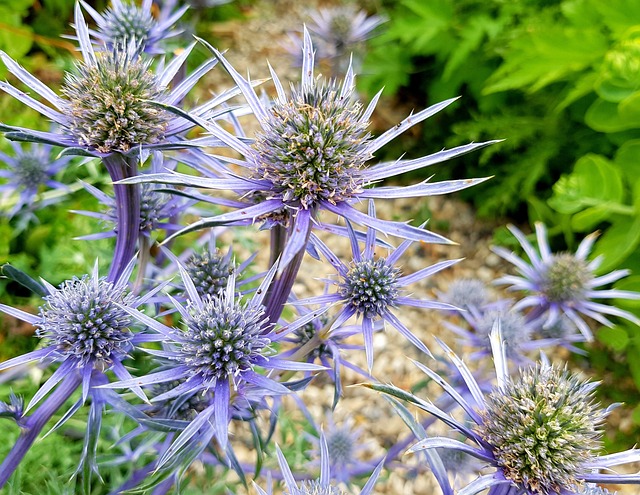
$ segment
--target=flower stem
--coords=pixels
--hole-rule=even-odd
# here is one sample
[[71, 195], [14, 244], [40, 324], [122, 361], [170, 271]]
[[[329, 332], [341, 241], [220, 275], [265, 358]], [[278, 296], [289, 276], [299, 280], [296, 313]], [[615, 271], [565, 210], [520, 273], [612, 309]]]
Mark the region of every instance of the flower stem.
[[[117, 223], [116, 230], [116, 245], [113, 260], [107, 277], [109, 281], [116, 281], [120, 276], [127, 265], [135, 255], [139, 233], [140, 221], [140, 185], [113, 184], [115, 194]], [[137, 157], [128, 157], [118, 153], [113, 153], [103, 158], [104, 163], [113, 182], [137, 175]]]
[[79, 374], [74, 372], [68, 375], [56, 389], [26, 421], [18, 439], [5, 459], [0, 466], [0, 490], [11, 476], [48, 421], [58, 409], [59, 410], [81, 383], [81, 378]]

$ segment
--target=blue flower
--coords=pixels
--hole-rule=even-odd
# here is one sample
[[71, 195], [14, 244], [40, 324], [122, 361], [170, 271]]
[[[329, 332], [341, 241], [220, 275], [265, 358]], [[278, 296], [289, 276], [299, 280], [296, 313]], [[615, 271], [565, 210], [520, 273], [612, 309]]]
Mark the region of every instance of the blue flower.
[[[594, 393], [598, 383], [585, 381], [569, 371], [544, 362], [528, 368], [522, 368], [513, 376], [508, 375], [505, 351], [498, 321], [494, 327], [491, 338], [497, 383], [491, 392], [485, 395], [465, 363], [445, 345], [441, 345], [462, 376], [469, 393], [464, 396], [430, 369], [417, 362], [418, 367], [438, 383], [466, 414], [467, 420], [463, 420], [439, 409], [429, 402], [391, 386], [373, 384], [368, 386], [408, 401], [441, 420], [450, 428], [463, 436], [469, 442], [443, 437], [424, 438], [411, 448], [410, 452], [439, 448], [454, 449], [470, 455], [495, 468], [495, 473], [480, 475], [457, 493], [461, 495], [473, 495], [491, 488], [490, 493], [529, 495], [581, 495], [584, 483], [617, 483], [640, 484], [640, 474], [624, 475], [610, 472], [611, 466], [640, 461], [640, 450], [632, 449], [616, 454], [600, 455], [602, 431], [601, 425], [612, 408], [603, 409], [595, 402]], [[446, 495], [453, 493], [450, 487], [441, 482], [441, 487]]]
[[31, 212], [39, 206], [44, 206], [52, 202], [43, 200], [38, 201], [43, 190], [47, 187], [64, 191], [68, 190], [67, 186], [55, 180], [54, 176], [66, 166], [72, 157], [51, 158], [51, 146], [32, 143], [29, 147], [23, 147], [15, 143], [10, 143], [14, 151], [14, 157], [0, 152], [0, 161], [6, 165], [7, 169], [0, 169], [0, 178], [5, 179], [5, 183], [0, 186], [0, 192], [4, 192], [5, 199], [18, 193], [18, 198], [14, 205], [7, 213], [10, 218], [26, 209]]
[[[36, 334], [43, 339], [44, 345], [36, 350], [0, 363], [0, 371], [31, 362], [59, 363], [58, 367], [32, 398], [25, 410], [24, 414], [49, 395], [33, 414], [20, 420], [23, 427], [23, 432], [0, 468], [0, 488], [5, 483], [50, 417], [58, 410], [79, 386], [82, 390], [82, 397], [72, 410], [77, 410], [90, 395], [92, 399], [90, 422], [87, 431], [86, 445], [94, 441], [100, 426], [100, 415], [105, 404], [118, 404], [117, 395], [111, 391], [96, 391], [95, 388], [107, 382], [105, 371], [110, 370], [122, 380], [130, 379], [131, 375], [121, 362], [136, 345], [142, 342], [158, 340], [157, 336], [134, 332], [135, 322], [123, 308], [134, 308], [146, 303], [155, 294], [151, 292], [140, 298], [128, 291], [127, 282], [133, 270], [133, 262], [126, 268], [119, 279], [113, 282], [99, 276], [97, 262], [92, 274], [65, 281], [57, 288], [43, 280], [43, 286], [47, 294], [37, 316], [0, 303], [0, 311], [36, 326]], [[138, 385], [131, 388], [140, 397], [146, 397]], [[81, 462], [92, 462], [91, 452], [86, 453]]]
[[231, 403], [234, 393], [244, 384], [254, 385], [272, 396], [291, 392], [289, 388], [275, 380], [259, 373], [257, 368], [307, 371], [324, 369], [316, 365], [289, 361], [274, 355], [271, 344], [282, 338], [282, 333], [274, 332], [274, 325], [266, 317], [263, 302], [268, 286], [275, 273], [275, 266], [269, 271], [251, 299], [245, 302], [239, 300], [235, 282], [235, 273], [230, 275], [225, 289], [216, 294], [200, 294], [183, 266], [178, 265], [187, 293], [188, 303], [184, 306], [168, 295], [181, 317], [183, 329], [168, 327], [132, 307], [121, 306], [122, 310], [157, 333], [164, 343], [164, 350], [144, 349], [149, 353], [169, 362], [174, 366], [139, 378], [134, 378], [106, 385], [107, 388], [124, 388], [179, 381], [179, 385], [151, 400], [162, 401], [175, 397], [197, 393], [213, 395], [211, 403], [201, 411], [176, 440], [159, 464], [164, 464], [198, 433], [213, 417], [213, 426], [200, 431], [200, 435], [209, 435], [205, 440], [199, 439], [205, 444], [215, 435], [223, 448], [227, 445]]
[[472, 151], [495, 142], [473, 143], [412, 160], [399, 160], [367, 166], [376, 151], [405, 130], [433, 115], [456, 100], [450, 99], [411, 116], [375, 139], [366, 131], [380, 92], [366, 108], [354, 96], [354, 73], [349, 70], [342, 84], [334, 80], [321, 82], [314, 74], [314, 51], [309, 34], [305, 29], [302, 75], [302, 82], [287, 94], [274, 71], [270, 69], [278, 96], [272, 105], [267, 104], [255, 93], [254, 84], [243, 78], [214, 47], [207, 46], [232, 76], [256, 117], [261, 128], [252, 144], [229, 133], [216, 123], [172, 109], [177, 113], [203, 127], [213, 136], [243, 156], [244, 160], [228, 160], [245, 172], [241, 175], [231, 175], [227, 178], [201, 178], [175, 173], [128, 179], [122, 183], [153, 181], [217, 190], [234, 190], [240, 197], [243, 205], [237, 211], [203, 219], [184, 229], [181, 233], [220, 224], [245, 224], [253, 222], [286, 226], [288, 238], [282, 252], [281, 265], [285, 266], [304, 248], [318, 213], [323, 210], [334, 213], [355, 223], [368, 226], [387, 234], [424, 242], [449, 243], [444, 237], [407, 224], [374, 218], [357, 210], [354, 205], [364, 199], [377, 198], [419, 197], [458, 191], [487, 179], [473, 179], [430, 183], [426, 181], [414, 186], [367, 188], [373, 184], [392, 176], [432, 165]]
[[[276, 452], [281, 472], [289, 495], [344, 495], [344, 492], [336, 486], [331, 484], [331, 460], [329, 456], [329, 450], [324, 433], [321, 433], [320, 442], [320, 477], [314, 480], [302, 481], [299, 485], [296, 481], [286, 460], [280, 448], [276, 444]], [[376, 467], [368, 480], [360, 492], [360, 495], [369, 495], [372, 491], [382, 469], [384, 461], [381, 461]], [[260, 495], [271, 495], [272, 491], [270, 486], [267, 491], [254, 484], [256, 489]]]
[[[102, 157], [115, 153], [137, 155], [140, 147], [148, 149], [176, 148], [182, 141], [180, 134], [193, 126], [188, 120], [173, 116], [149, 101], [153, 100], [172, 105], [178, 104], [196, 83], [216, 63], [213, 59], [205, 62], [190, 76], [174, 88], [169, 88], [170, 83], [193, 49], [193, 44], [165, 66], [161, 66], [157, 75], [151, 67], [151, 62], [140, 57], [134, 44], [116, 47], [112, 50], [95, 52], [89, 37], [89, 32], [79, 4], [75, 5], [75, 26], [83, 60], [76, 63], [75, 71], [67, 73], [61, 92], [67, 98], [62, 98], [29, 73], [5, 53], [0, 51], [0, 57], [10, 73], [50, 105], [43, 104], [5, 81], [0, 83], [1, 89], [57, 124], [60, 133], [44, 132], [1, 124], [0, 128], [9, 139], [39, 142], [69, 148], [65, 154], [81, 154]], [[210, 102], [193, 110], [194, 115], [207, 116], [215, 103]]]
[[138, 7], [132, 0], [111, 0], [111, 6], [103, 14], [99, 13], [83, 0], [79, 0], [81, 4], [97, 24], [98, 31], [90, 30], [90, 34], [94, 37], [97, 43], [103, 46], [107, 51], [116, 46], [125, 46], [132, 42], [141, 47], [146, 53], [155, 54], [165, 53], [159, 43], [180, 34], [181, 30], [171, 30], [175, 24], [189, 7], [185, 6], [172, 13], [170, 7], [161, 9], [158, 18], [154, 17], [152, 10], [152, 0], [143, 0], [142, 5]]
[[[375, 321], [380, 320], [390, 324], [421, 351], [430, 354], [425, 344], [394, 315], [393, 310], [403, 305], [428, 309], [455, 309], [450, 304], [434, 301], [416, 299], [403, 294], [404, 288], [455, 264], [461, 260], [447, 260], [422, 269], [412, 274], [402, 275], [401, 270], [394, 265], [412, 244], [411, 240], [404, 241], [386, 257], [375, 257], [376, 230], [370, 227], [367, 229], [364, 252], [360, 251], [357, 235], [348, 222], [348, 235], [350, 240], [353, 259], [349, 266], [340, 261], [322, 241], [314, 236], [310, 237], [312, 244], [331, 264], [338, 272], [339, 279], [330, 281], [337, 288], [336, 292], [297, 301], [296, 304], [323, 304], [327, 311], [331, 305], [340, 304], [340, 308], [332, 323], [332, 329], [338, 328], [352, 317], [362, 318], [362, 327], [369, 370], [373, 367], [373, 334]], [[375, 207], [370, 200], [368, 216], [375, 219]]]
[[530, 294], [516, 304], [515, 309], [532, 308], [533, 314], [528, 316], [529, 320], [540, 319], [543, 328], [547, 329], [557, 324], [563, 315], [569, 318], [587, 340], [593, 340], [592, 332], [582, 316], [589, 317], [606, 326], [614, 325], [605, 315], [618, 316], [640, 326], [640, 320], [631, 313], [593, 300], [596, 299], [640, 299], [640, 293], [628, 291], [599, 289], [620, 279], [629, 274], [629, 270], [617, 270], [597, 277], [595, 273], [602, 260], [600, 256], [588, 262], [587, 258], [598, 234], [588, 235], [579, 245], [576, 252], [552, 253], [548, 244], [546, 228], [542, 223], [536, 223], [537, 251], [517, 227], [509, 226], [510, 230], [518, 240], [529, 259], [529, 263], [515, 254], [501, 247], [494, 247], [494, 252], [515, 266], [521, 276], [507, 276], [499, 278], [495, 283], [510, 284], [509, 290], [523, 290]]

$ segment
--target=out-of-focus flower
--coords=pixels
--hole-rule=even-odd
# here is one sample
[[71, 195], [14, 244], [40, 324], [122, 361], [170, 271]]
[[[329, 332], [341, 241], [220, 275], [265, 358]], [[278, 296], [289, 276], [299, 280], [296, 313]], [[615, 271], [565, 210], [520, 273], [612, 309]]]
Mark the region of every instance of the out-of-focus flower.
[[88, 30], [102, 49], [111, 50], [115, 47], [127, 45], [133, 43], [147, 53], [154, 54], [164, 53], [161, 43], [170, 38], [177, 36], [182, 31], [173, 29], [174, 25], [187, 10], [189, 6], [184, 6], [172, 13], [173, 6], [161, 9], [157, 18], [153, 16], [152, 7], [153, 0], [143, 0], [142, 5], [138, 6], [131, 0], [111, 0], [111, 6], [103, 13], [99, 13], [83, 0], [80, 3], [97, 24], [97, 30]]
[[548, 244], [546, 227], [541, 223], [536, 223], [537, 251], [517, 227], [509, 226], [510, 230], [517, 239], [529, 258], [529, 262], [502, 247], [495, 247], [494, 252], [515, 266], [521, 276], [503, 276], [495, 282], [501, 284], [510, 284], [509, 290], [521, 290], [530, 293], [515, 305], [515, 309], [532, 308], [532, 313], [528, 317], [531, 321], [539, 318], [543, 328], [549, 328], [558, 323], [562, 315], [568, 317], [588, 341], [593, 339], [592, 332], [583, 317], [589, 317], [606, 326], [613, 326], [607, 315], [618, 316], [640, 326], [640, 320], [630, 312], [595, 301], [599, 299], [640, 299], [640, 293], [630, 291], [599, 289], [628, 275], [630, 270], [616, 270], [605, 275], [596, 276], [595, 272], [602, 261], [600, 257], [590, 261], [586, 260], [598, 235], [592, 233], [582, 241], [575, 252], [552, 253]]
[[181, 233], [220, 224], [245, 224], [262, 221], [271, 226], [278, 225], [287, 227], [287, 240], [282, 252], [281, 263], [284, 267], [303, 249], [319, 212], [326, 210], [358, 224], [369, 226], [387, 234], [424, 242], [449, 243], [447, 239], [434, 233], [402, 223], [374, 218], [357, 210], [355, 204], [369, 198], [417, 197], [448, 193], [469, 187], [487, 179], [473, 179], [430, 183], [426, 181], [413, 186], [366, 188], [376, 182], [408, 171], [423, 168], [472, 151], [495, 142], [473, 143], [412, 160], [398, 160], [369, 167], [367, 163], [378, 149], [401, 133], [451, 104], [455, 99], [445, 101], [408, 117], [395, 127], [375, 138], [367, 132], [370, 117], [379, 98], [380, 92], [366, 108], [354, 98], [354, 74], [350, 69], [343, 82], [329, 81], [319, 82], [314, 73], [314, 53], [309, 33], [305, 30], [301, 84], [287, 94], [274, 71], [270, 71], [278, 93], [276, 100], [271, 107], [258, 97], [252, 84], [241, 76], [214, 47], [208, 46], [232, 76], [262, 127], [251, 145], [227, 132], [215, 122], [208, 122], [192, 114], [191, 119], [245, 158], [232, 162], [246, 173], [228, 178], [200, 178], [176, 173], [153, 175], [128, 179], [122, 183], [153, 181], [219, 190], [233, 189], [242, 199], [244, 206], [233, 212], [201, 220], [184, 229]]
[[[320, 441], [320, 476], [316, 479], [303, 481], [299, 484], [296, 482], [292, 472], [280, 448], [276, 444], [276, 452], [278, 459], [278, 463], [289, 495], [345, 495], [345, 492], [338, 487], [331, 484], [332, 473], [331, 470], [331, 461], [326, 436], [321, 432]], [[383, 466], [383, 460], [376, 467], [368, 480], [360, 492], [360, 495], [369, 495], [372, 491], [376, 481], [379, 476]], [[272, 489], [270, 486], [266, 491], [254, 483], [256, 489], [260, 495], [272, 495]]]
[[14, 151], [13, 157], [0, 152], [0, 161], [7, 167], [0, 169], [0, 178], [6, 179], [4, 183], [0, 185], [0, 192], [4, 192], [4, 197], [8, 198], [17, 194], [17, 199], [14, 205], [6, 214], [11, 218], [26, 209], [31, 213], [40, 206], [45, 206], [52, 203], [48, 201], [38, 201], [40, 193], [47, 187], [67, 191], [67, 186], [55, 180], [55, 175], [63, 169], [71, 159], [70, 157], [51, 158], [51, 146], [32, 143], [28, 146], [21, 146], [16, 143], [10, 143]]

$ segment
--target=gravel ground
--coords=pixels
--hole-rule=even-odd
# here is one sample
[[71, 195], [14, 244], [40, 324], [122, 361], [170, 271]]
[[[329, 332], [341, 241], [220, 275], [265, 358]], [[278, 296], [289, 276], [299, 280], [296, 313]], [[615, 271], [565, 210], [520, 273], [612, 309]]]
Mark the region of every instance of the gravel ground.
[[[450, 198], [434, 197], [425, 199], [378, 202], [378, 216], [387, 219], [410, 219], [427, 211], [432, 213], [432, 225], [449, 225], [448, 231], [433, 229], [458, 243], [454, 246], [417, 245], [404, 256], [403, 273], [410, 273], [442, 260], [460, 258], [465, 259], [453, 267], [410, 287], [414, 295], [433, 299], [437, 291], [445, 291], [453, 279], [475, 277], [489, 283], [507, 270], [502, 260], [490, 251], [490, 243], [495, 224], [478, 220], [469, 206]], [[299, 69], [292, 67], [290, 57], [282, 48], [289, 32], [302, 25], [306, 10], [318, 2], [305, 2], [305, 7], [295, 0], [262, 0], [248, 13], [248, 20], [230, 22], [212, 27], [212, 37], [220, 41], [219, 49], [228, 49], [227, 57], [241, 74], [251, 67], [251, 78], [268, 77], [267, 58], [283, 82], [299, 80]], [[346, 387], [344, 396], [335, 413], [335, 420], [351, 417], [358, 426], [365, 429], [369, 455], [376, 456], [408, 433], [407, 427], [382, 397], [372, 391], [358, 387]], [[373, 375], [382, 381], [389, 382], [407, 390], [425, 377], [408, 359], [427, 359], [393, 329], [376, 333], [374, 340], [375, 361]], [[397, 469], [376, 485], [375, 493], [428, 495], [439, 493], [430, 475], [408, 475], [407, 470]], [[432, 349], [439, 349], [433, 338], [439, 336], [449, 343], [453, 340], [442, 324], [443, 315], [422, 310], [409, 309], [401, 313], [401, 320]], [[319, 279], [327, 276], [326, 265], [307, 258], [300, 278], [293, 289], [299, 297], [317, 294], [323, 289]], [[331, 384], [318, 380], [302, 394], [314, 418], [322, 418], [330, 407], [333, 391]], [[231, 80], [222, 70], [214, 70], [209, 81], [212, 89], [229, 87]], [[324, 236], [341, 259], [348, 259], [350, 251], [348, 243]], [[362, 367], [366, 367], [364, 352], [354, 352], [347, 358]], [[361, 383], [363, 377], [347, 372], [344, 377], [345, 385]], [[395, 122], [401, 120], [411, 109], [399, 109]], [[618, 493], [638, 493], [634, 487]], [[407, 462], [411, 463], [410, 455], [404, 457]], [[433, 168], [447, 167], [446, 163]]]

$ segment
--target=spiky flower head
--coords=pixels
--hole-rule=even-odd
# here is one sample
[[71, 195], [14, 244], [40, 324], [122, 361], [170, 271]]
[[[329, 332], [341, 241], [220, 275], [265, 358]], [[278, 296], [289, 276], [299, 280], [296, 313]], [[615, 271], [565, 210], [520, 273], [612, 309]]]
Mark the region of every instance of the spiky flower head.
[[110, 46], [125, 46], [132, 41], [141, 45], [145, 45], [150, 33], [152, 29], [157, 23], [149, 9], [144, 9], [139, 7], [129, 0], [115, 2], [103, 15], [104, 22], [100, 29], [105, 38], [110, 40]]
[[585, 473], [583, 466], [593, 460], [601, 446], [601, 424], [607, 414], [594, 402], [594, 383], [585, 382], [565, 369], [542, 365], [521, 371], [519, 375], [493, 391], [486, 400], [486, 408], [482, 413], [482, 421], [478, 428], [483, 440], [492, 446], [493, 453], [506, 478], [535, 494], [552, 495], [567, 487], [579, 485]]
[[337, 487], [329, 484], [327, 485], [323, 484], [318, 480], [306, 480], [301, 482], [296, 492], [284, 492], [290, 495], [347, 495], [344, 491]]
[[270, 339], [262, 335], [266, 324], [264, 308], [260, 306], [245, 305], [234, 301], [234, 294], [227, 291], [214, 296], [207, 295], [203, 298], [201, 307], [192, 305], [184, 323], [186, 327], [183, 336], [184, 340], [176, 356], [176, 360], [190, 369], [192, 374], [197, 374], [203, 377], [204, 381], [210, 383], [231, 378], [244, 371], [252, 369], [256, 357], [261, 356], [265, 349], [271, 343]]
[[106, 369], [116, 360], [123, 358], [131, 348], [131, 341], [134, 335], [130, 328], [133, 319], [120, 307], [132, 305], [137, 298], [123, 285], [112, 283], [104, 277], [98, 278], [86, 275], [81, 278], [75, 277], [62, 283], [59, 288], [44, 298], [45, 302], [39, 309], [40, 320], [36, 323], [38, 335], [47, 339], [59, 355], [73, 358], [79, 368], [91, 365], [99, 369]]
[[157, 143], [163, 139], [170, 117], [167, 112], [150, 103], [164, 94], [164, 88], [160, 85], [159, 80], [150, 68], [150, 62], [140, 58], [132, 45], [114, 47], [111, 51], [95, 53], [96, 62], [77, 61], [75, 73], [67, 73], [61, 92], [68, 98], [65, 111], [69, 118], [65, 125], [70, 133], [82, 145], [102, 153], [125, 152], [138, 145], [145, 145]]
[[6, 168], [0, 170], [0, 178], [5, 179], [5, 183], [0, 186], [0, 191], [4, 191], [8, 195], [13, 195], [18, 192], [18, 200], [9, 213], [10, 217], [19, 212], [25, 205], [33, 209], [36, 197], [47, 186], [54, 189], [63, 190], [68, 187], [54, 180], [54, 176], [66, 166], [71, 157], [51, 158], [51, 146], [33, 143], [21, 146], [16, 143], [10, 143], [14, 151], [12, 157], [0, 151], [0, 160]]
[[557, 303], [566, 303], [583, 298], [589, 282], [593, 280], [594, 276], [584, 260], [576, 257], [571, 253], [558, 253], [553, 255], [545, 262], [541, 280], [541, 291], [549, 301]]
[[447, 291], [443, 296], [443, 300], [459, 308], [464, 309], [471, 307], [479, 308], [489, 302], [489, 294], [485, 283], [478, 279], [468, 278], [454, 280], [450, 285]]
[[202, 296], [207, 294], [214, 296], [226, 287], [230, 276], [234, 273], [234, 267], [229, 255], [222, 255], [217, 248], [214, 253], [207, 249], [199, 253], [195, 253], [189, 257], [185, 263], [185, 268], [193, 282], [198, 293]]
[[366, 259], [352, 262], [350, 269], [339, 286], [338, 292], [357, 313], [362, 315], [366, 318], [374, 318], [383, 315], [387, 309], [394, 307], [399, 293], [399, 287], [398, 280], [401, 274], [400, 270], [392, 265], [388, 265], [383, 257], [376, 259]]
[[9, 402], [7, 403], [0, 401], [0, 417], [11, 418], [16, 421], [20, 421], [24, 414], [24, 400], [22, 396], [16, 396], [12, 390], [9, 397]]
[[[178, 396], [156, 402], [151, 410], [147, 412], [150, 416], [155, 417], [168, 418], [187, 421], [191, 421], [210, 404], [211, 399], [206, 393], [198, 392]], [[185, 380], [175, 380], [175, 381], [160, 383], [153, 386], [152, 396], [159, 396], [179, 386]]]
[[263, 130], [257, 134], [254, 147], [257, 154], [254, 178], [268, 181], [272, 185], [268, 199], [279, 198], [286, 204], [307, 209], [314, 207], [322, 199], [334, 204], [348, 199], [362, 190], [364, 183], [358, 172], [372, 156], [366, 149], [369, 136], [366, 131], [368, 124], [361, 119], [363, 109], [360, 103], [351, 99], [334, 80], [320, 85], [308, 86], [304, 85], [293, 90], [290, 98], [285, 101], [277, 101], [269, 110], [269, 118], [263, 125]]
[[510, 308], [499, 310], [491, 310], [484, 313], [473, 325], [474, 329], [485, 344], [487, 349], [490, 349], [490, 335], [496, 321], [499, 319], [501, 324], [501, 329], [504, 340], [506, 352], [508, 357], [513, 358], [523, 346], [525, 344], [531, 341], [533, 330], [532, 326], [527, 322], [523, 314]]

